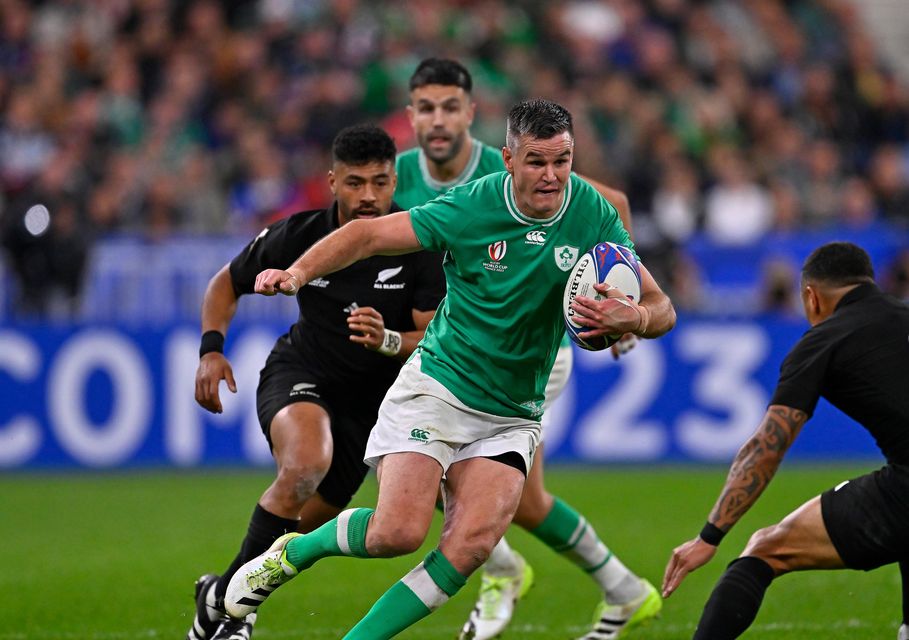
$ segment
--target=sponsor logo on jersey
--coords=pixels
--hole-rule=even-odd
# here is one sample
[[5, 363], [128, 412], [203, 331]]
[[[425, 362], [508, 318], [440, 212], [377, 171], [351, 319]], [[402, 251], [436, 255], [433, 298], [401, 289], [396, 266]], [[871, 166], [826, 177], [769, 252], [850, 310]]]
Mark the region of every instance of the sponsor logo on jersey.
[[293, 385], [289, 394], [292, 397], [303, 395], [313, 396], [318, 397], [318, 394], [312, 390], [317, 386], [313, 383], [298, 383]]
[[569, 271], [577, 261], [579, 253], [579, 248], [568, 246], [558, 246], [554, 248], [554, 256], [556, 264], [561, 271]]
[[400, 274], [404, 266], [400, 266], [379, 271], [374, 286], [375, 289], [402, 289], [405, 287], [405, 283], [388, 283], [386, 281]]
[[414, 428], [410, 432], [410, 436], [407, 440], [414, 441], [424, 443], [428, 443], [429, 439], [430, 432], [425, 429]]
[[320, 288], [326, 288], [330, 284], [329, 280], [320, 277], [315, 279], [308, 282], [308, 286], [312, 286]]
[[504, 241], [498, 241], [488, 245], [488, 254], [492, 261], [482, 263], [485, 269], [496, 272], [503, 272], [507, 269], [507, 265], [501, 264], [500, 262], [505, 256], [507, 249], [507, 242], [503, 240]]
[[525, 244], [536, 245], [541, 246], [545, 243], [546, 235], [546, 231], [536, 230], [534, 231], [529, 231], [525, 236]]

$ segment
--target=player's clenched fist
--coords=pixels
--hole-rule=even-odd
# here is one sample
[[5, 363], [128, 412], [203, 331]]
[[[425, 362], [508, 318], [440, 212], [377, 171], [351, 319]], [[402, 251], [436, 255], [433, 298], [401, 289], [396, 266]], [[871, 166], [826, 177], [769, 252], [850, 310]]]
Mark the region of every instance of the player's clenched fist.
[[301, 283], [296, 276], [287, 271], [276, 269], [268, 269], [259, 273], [256, 278], [254, 291], [260, 294], [270, 296], [280, 293], [287, 295], [295, 295]]

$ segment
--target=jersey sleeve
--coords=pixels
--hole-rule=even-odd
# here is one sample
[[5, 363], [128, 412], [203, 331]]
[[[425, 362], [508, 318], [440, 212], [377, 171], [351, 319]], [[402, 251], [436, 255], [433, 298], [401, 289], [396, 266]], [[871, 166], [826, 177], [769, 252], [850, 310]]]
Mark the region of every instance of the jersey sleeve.
[[452, 242], [460, 233], [472, 217], [458, 204], [458, 199], [463, 187], [457, 187], [421, 206], [413, 207], [409, 210], [414, 231], [418, 240], [423, 248], [432, 251], [444, 251], [448, 250]]
[[311, 238], [312, 234], [307, 232], [308, 225], [304, 224], [305, 217], [298, 215], [283, 219], [267, 227], [254, 239], [231, 261], [229, 269], [236, 296], [253, 293], [256, 276], [263, 270], [271, 268], [284, 269], [291, 265], [301, 254], [313, 244], [316, 238]]
[[785, 358], [781, 366], [779, 379], [770, 403], [802, 410], [810, 417], [813, 413], [821, 394], [826, 373], [833, 354], [832, 343], [823, 331], [812, 329], [805, 334]]
[[428, 311], [437, 309], [446, 293], [446, 285], [444, 273], [442, 266], [443, 260], [443, 254], [430, 251], [423, 251], [415, 254], [416, 261], [416, 280], [413, 299], [413, 308], [418, 311]]

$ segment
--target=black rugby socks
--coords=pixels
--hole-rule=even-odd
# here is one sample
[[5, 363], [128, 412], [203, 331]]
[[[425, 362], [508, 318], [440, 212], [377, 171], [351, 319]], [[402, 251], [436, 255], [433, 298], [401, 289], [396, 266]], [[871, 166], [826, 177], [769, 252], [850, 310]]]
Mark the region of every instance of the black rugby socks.
[[267, 550], [275, 540], [283, 534], [297, 530], [298, 520], [284, 518], [271, 513], [258, 504], [256, 504], [244, 539], [239, 552], [229, 567], [220, 578], [215, 589], [216, 599], [222, 600], [230, 579], [240, 566]]
[[738, 637], [749, 627], [756, 617], [766, 590], [775, 576], [772, 568], [764, 561], [755, 557], [742, 557], [731, 562], [715, 587], [705, 607], [694, 636], [692, 640], [731, 640]]

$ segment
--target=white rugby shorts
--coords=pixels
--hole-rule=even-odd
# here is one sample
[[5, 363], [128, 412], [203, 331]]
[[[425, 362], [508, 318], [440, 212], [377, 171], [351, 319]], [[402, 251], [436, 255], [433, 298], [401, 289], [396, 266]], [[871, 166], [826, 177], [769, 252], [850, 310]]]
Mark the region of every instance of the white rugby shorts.
[[467, 407], [439, 382], [421, 371], [419, 353], [403, 366], [396, 380], [387, 393], [380, 407], [376, 425], [370, 433], [364, 457], [365, 464], [375, 467], [383, 456], [393, 453], [412, 452], [422, 453], [437, 460], [445, 473], [453, 463], [476, 457], [492, 457], [511, 452], [521, 455], [529, 473], [535, 452], [540, 440], [540, 424], [527, 418], [496, 416]]
[[541, 425], [542, 427], [541, 442], [545, 441], [545, 428], [547, 424], [547, 416], [552, 405], [561, 394], [567, 384], [571, 374], [573, 363], [573, 349], [571, 345], [559, 347], [552, 371], [546, 385], [543, 405], [544, 413]]

